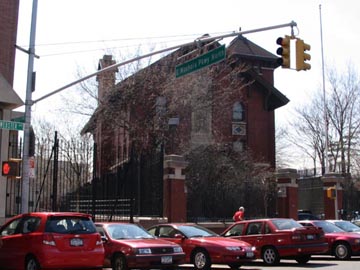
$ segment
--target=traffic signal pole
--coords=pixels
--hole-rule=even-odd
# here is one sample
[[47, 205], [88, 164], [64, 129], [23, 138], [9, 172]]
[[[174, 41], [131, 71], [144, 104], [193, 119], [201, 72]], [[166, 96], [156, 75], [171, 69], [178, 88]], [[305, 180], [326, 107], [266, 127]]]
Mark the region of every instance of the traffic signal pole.
[[33, 72], [35, 53], [35, 44], [36, 28], [37, 8], [38, 0], [33, 0], [32, 13], [30, 34], [29, 51], [28, 50], [29, 57], [28, 61], [27, 82], [26, 89], [25, 112], [24, 134], [23, 143], [23, 149], [22, 184], [21, 209], [21, 212], [24, 213], [28, 212], [29, 194], [29, 147], [30, 133], [31, 117], [32, 95], [33, 76]]
[[235, 31], [231, 33], [212, 37], [205, 37], [194, 40], [194, 41], [182, 44], [156, 51], [140, 56], [131, 59], [123, 62], [112, 65], [79, 79], [53, 91], [33, 101], [32, 100], [32, 81], [33, 65], [35, 54], [34, 46], [35, 42], [36, 15], [37, 11], [37, 0], [33, 0], [33, 6], [31, 27], [30, 42], [29, 55], [28, 72], [27, 85], [25, 107], [25, 116], [24, 137], [23, 160], [22, 191], [22, 199], [21, 212], [24, 213], [28, 212], [29, 190], [29, 141], [30, 135], [31, 113], [31, 106], [36, 103], [64, 90], [79, 83], [97, 75], [127, 64], [158, 54], [178, 49], [186, 46], [197, 45], [202, 42], [207, 42], [240, 35], [266, 31], [288, 27], [296, 27], [297, 23], [293, 21], [289, 23], [267, 27], [244, 31]]

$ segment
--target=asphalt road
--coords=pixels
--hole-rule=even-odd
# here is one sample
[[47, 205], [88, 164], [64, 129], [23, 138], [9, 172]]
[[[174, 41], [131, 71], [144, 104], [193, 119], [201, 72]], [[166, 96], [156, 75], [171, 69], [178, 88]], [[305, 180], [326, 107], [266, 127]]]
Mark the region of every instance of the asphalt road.
[[[308, 269], [331, 270], [360, 270], [360, 256], [354, 257], [350, 260], [346, 261], [341, 261], [337, 260], [333, 257], [329, 256], [313, 256], [311, 260], [307, 264], [303, 265], [299, 265], [295, 260], [281, 260], [280, 264], [276, 266], [265, 266], [262, 262], [262, 260], [257, 260], [248, 264], [241, 266], [240, 270], [275, 270], [303, 270]], [[227, 265], [213, 265], [211, 270], [219, 270], [230, 269]], [[179, 267], [180, 270], [191, 270], [195, 268], [191, 265], [187, 264]], [[106, 268], [106, 270], [111, 270], [111, 268]]]

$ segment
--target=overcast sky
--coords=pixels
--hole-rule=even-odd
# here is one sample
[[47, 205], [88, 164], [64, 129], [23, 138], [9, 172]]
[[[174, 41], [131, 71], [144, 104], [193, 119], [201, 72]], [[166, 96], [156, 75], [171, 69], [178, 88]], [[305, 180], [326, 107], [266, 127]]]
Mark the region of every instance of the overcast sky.
[[[352, 0], [250, 0], [224, 0], [220, 1], [204, 0], [184, 0], [180, 1], [160, 0], [38, 0], [38, 9], [35, 53], [41, 57], [35, 60], [34, 69], [37, 73], [36, 90], [33, 94], [34, 100], [78, 79], [77, 72], [79, 68], [90, 74], [96, 71], [98, 61], [106, 52], [118, 50], [124, 53], [136, 49], [140, 46], [144, 49], [156, 46], [156, 50], [192, 41], [203, 34], [218, 35], [236, 31], [240, 28], [244, 31], [288, 23], [294, 20], [297, 24], [295, 34], [311, 46], [311, 71], [300, 72], [278, 68], [275, 72], [275, 87], [290, 99], [290, 103], [276, 112], [277, 119], [284, 121], [289, 118], [294, 107], [300, 105], [322, 87], [321, 43], [320, 32], [320, 4], [321, 6], [325, 66], [338, 66], [339, 71], [344, 70], [350, 61], [358, 71], [360, 64], [360, 43], [358, 26], [360, 25], [360, 1]], [[267, 50], [275, 54], [277, 47], [276, 40], [279, 36], [290, 35], [291, 27], [244, 35], [249, 39]], [[17, 44], [27, 48], [29, 41], [32, 0], [20, 0], [18, 39]], [[27, 65], [28, 56], [21, 51], [17, 51], [14, 90], [25, 100]], [[33, 113], [40, 115], [51, 115], [55, 113], [55, 104], [59, 102], [59, 94], [33, 105]]]

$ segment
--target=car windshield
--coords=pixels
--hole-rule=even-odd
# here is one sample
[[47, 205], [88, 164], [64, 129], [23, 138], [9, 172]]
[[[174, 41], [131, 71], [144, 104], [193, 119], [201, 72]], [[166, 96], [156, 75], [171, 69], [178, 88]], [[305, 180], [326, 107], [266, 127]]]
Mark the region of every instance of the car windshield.
[[194, 225], [182, 225], [177, 228], [188, 238], [195, 237], [212, 237], [217, 236], [219, 235], [215, 233], [202, 227]]
[[278, 230], [288, 230], [290, 229], [302, 227], [303, 226], [294, 220], [292, 219], [275, 219], [277, 220], [273, 220], [272, 222]]
[[96, 233], [96, 229], [94, 224], [92, 220], [91, 219], [87, 217], [71, 216], [53, 216], [48, 218], [46, 225], [45, 232], [59, 233], [64, 234], [87, 234]]
[[315, 224], [314, 225], [318, 227], [321, 227], [325, 233], [342, 232], [344, 232], [345, 231], [335, 225], [329, 222], [325, 221], [317, 221], [313, 223]]
[[116, 239], [149, 239], [154, 238], [153, 236], [140, 226], [133, 224], [112, 224], [106, 227], [106, 229], [111, 238]]
[[352, 223], [348, 221], [335, 221], [334, 224], [339, 227], [345, 231], [350, 232], [360, 232], [360, 227], [359, 227]]

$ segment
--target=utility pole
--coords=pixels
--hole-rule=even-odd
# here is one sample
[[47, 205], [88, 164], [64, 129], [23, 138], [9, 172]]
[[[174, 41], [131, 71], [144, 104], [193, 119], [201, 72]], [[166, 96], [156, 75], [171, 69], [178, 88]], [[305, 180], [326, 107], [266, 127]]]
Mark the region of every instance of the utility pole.
[[33, 103], [32, 98], [33, 72], [35, 53], [35, 42], [36, 28], [37, 8], [38, 0], [33, 0], [32, 13], [30, 34], [29, 51], [28, 49], [29, 58], [28, 63], [27, 82], [26, 89], [25, 112], [24, 137], [23, 142], [23, 155], [22, 178], [22, 185], [21, 208], [21, 213], [25, 213], [28, 212], [29, 194], [29, 145], [30, 136], [31, 114], [31, 107]]

